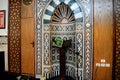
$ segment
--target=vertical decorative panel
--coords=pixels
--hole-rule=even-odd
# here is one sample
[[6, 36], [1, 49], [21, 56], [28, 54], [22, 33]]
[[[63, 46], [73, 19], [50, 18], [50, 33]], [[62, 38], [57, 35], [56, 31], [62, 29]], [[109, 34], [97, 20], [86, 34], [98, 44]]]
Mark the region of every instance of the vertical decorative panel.
[[15, 73], [20, 73], [21, 71], [21, 59], [20, 61], [21, 57], [20, 55], [21, 53], [21, 46], [20, 37], [21, 39], [20, 35], [21, 37], [20, 33], [21, 21], [21, 16], [20, 18], [21, 14], [20, 15], [21, 11], [21, 0], [9, 0], [9, 22], [8, 29], [9, 27], [8, 31], [9, 29], [8, 35], [9, 39], [8, 37], [9, 44], [8, 42], [9, 46], [7, 47], [9, 47], [8, 51], [9, 50], [8, 56], [9, 54], [9, 71]]
[[42, 56], [42, 28], [43, 30], [42, 25], [42, 15], [44, 14], [42, 14], [44, 10], [46, 3], [46, 1], [40, 0], [36, 0], [35, 4], [36, 2], [36, 20], [37, 18], [36, 22], [36, 26], [37, 24], [36, 29], [36, 52], [35, 50], [36, 54], [36, 65], [35, 63], [36, 68], [35, 73], [37, 78], [38, 76], [38, 78], [41, 77], [42, 77], [42, 64], [43, 64], [42, 60], [43, 62], [42, 58], [43, 54]]
[[85, 13], [84, 12], [85, 17], [85, 21], [84, 26], [85, 27], [84, 34], [84, 50], [85, 48], [84, 53], [84, 57], [85, 55], [84, 60], [84, 78], [88, 80], [88, 79], [92, 79], [92, 67], [93, 53], [93, 34], [91, 33], [93, 33], [92, 29], [93, 31], [92, 20], [93, 16], [92, 15], [93, 10], [92, 9], [92, 0], [83, 0], [83, 4]]
[[115, 20], [114, 18], [115, 22], [114, 25], [115, 23], [115, 29], [116, 27], [115, 31], [116, 31], [115, 37], [116, 39], [115, 38], [116, 42], [115, 40], [116, 44], [115, 42], [116, 48], [115, 49], [116, 53], [114, 57], [115, 63], [114, 62], [115, 66], [114, 67], [115, 71], [114, 69], [115, 73], [114, 71], [115, 75], [115, 79], [113, 80], [120, 80], [120, 0], [114, 0], [114, 10]]

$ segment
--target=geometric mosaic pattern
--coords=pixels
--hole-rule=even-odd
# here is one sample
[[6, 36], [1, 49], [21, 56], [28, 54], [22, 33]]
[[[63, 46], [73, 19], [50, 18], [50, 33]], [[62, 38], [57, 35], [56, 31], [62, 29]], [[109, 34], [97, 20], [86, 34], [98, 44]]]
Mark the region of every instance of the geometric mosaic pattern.
[[9, 59], [9, 71], [15, 73], [21, 73], [21, 59], [20, 61], [21, 57], [20, 55], [21, 53], [21, 44], [20, 40], [21, 42], [20, 32], [21, 28], [20, 30], [21, 24], [21, 17], [20, 19], [21, 13], [20, 15], [21, 11], [21, 0], [9, 0], [9, 22], [8, 29], [9, 27], [8, 31], [9, 29], [8, 35], [9, 39], [8, 37], [9, 41], [8, 39], [9, 43], [8, 41], [9, 47], [8, 45], [9, 48], [8, 49], [9, 53], [8, 51]]
[[[59, 37], [63, 39], [63, 40], [67, 40], [71, 39], [72, 41], [72, 46], [69, 48], [68, 49], [65, 54], [66, 54], [65, 58], [66, 56], [66, 73], [67, 76], [71, 76], [71, 77], [75, 78], [75, 25], [73, 24], [66, 24], [68, 25], [60, 24], [61, 25], [57, 24], [53, 25], [55, 24], [51, 24], [51, 27], [52, 29], [50, 33], [51, 33], [50, 38], [52, 42], [52, 38], [55, 37]], [[52, 58], [52, 62], [51, 60], [53, 66], [52, 67], [53, 70], [52, 71], [53, 73], [57, 72], [59, 73], [57, 74], [52, 74], [53, 76], [51, 77], [60, 76], [58, 74], [60, 74], [60, 52], [58, 48], [55, 48], [51, 46], [50, 49], [51, 50], [52, 50], [51, 54]], [[61, 30], [59, 27], [59, 26], [62, 28]], [[70, 74], [67, 73], [68, 71]], [[59, 68], [54, 68], [57, 67]], [[56, 29], [57, 28], [59, 29]]]
[[[92, 49], [93, 51], [92, 44], [92, 4], [92, 0], [45, 0], [37, 0], [36, 3], [36, 46], [36, 77], [39, 77], [44, 76], [48, 79], [51, 77], [58, 76], [60, 71], [59, 56], [59, 51], [56, 49], [51, 47], [51, 43], [52, 37], [60, 37], [64, 39], [72, 39], [72, 47], [67, 51], [66, 60], [66, 75], [68, 75], [74, 78], [74, 80], [77, 76], [77, 64], [78, 66], [78, 75], [80, 80], [85, 80], [83, 79], [90, 80], [92, 79], [92, 60], [93, 54]], [[78, 65], [76, 61], [77, 57], [75, 54], [75, 52], [79, 52], [80, 53], [78, 56]], [[70, 14], [72, 15], [67, 15], [65, 14]]]
[[115, 4], [114, 6], [115, 8], [114, 7], [115, 11], [114, 9], [115, 14], [114, 12], [115, 17], [114, 21], [115, 19], [115, 27], [116, 35], [115, 36], [116, 40], [115, 38], [116, 42], [115, 40], [116, 43], [115, 44], [116, 48], [115, 49], [116, 53], [114, 58], [115, 60], [115, 64], [114, 62], [115, 66], [114, 69], [115, 67], [115, 80], [120, 80], [120, 0], [114, 0]]

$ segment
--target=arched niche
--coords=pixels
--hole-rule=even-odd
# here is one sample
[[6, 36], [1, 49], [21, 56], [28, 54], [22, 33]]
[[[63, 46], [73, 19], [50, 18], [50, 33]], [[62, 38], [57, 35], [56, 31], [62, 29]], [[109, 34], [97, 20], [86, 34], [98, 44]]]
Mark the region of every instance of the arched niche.
[[[55, 37], [60, 37], [63, 39], [72, 39], [72, 46], [67, 50], [66, 55], [66, 76], [70, 76], [75, 79], [76, 79], [77, 76], [82, 79], [83, 77], [85, 80], [86, 74], [87, 72], [90, 73], [92, 72], [88, 71], [86, 71], [87, 68], [91, 69], [91, 56], [89, 56], [90, 55], [92, 54], [92, 45], [91, 43], [92, 41], [91, 30], [88, 29], [87, 31], [90, 31], [90, 37], [88, 37], [86, 35], [86, 22], [85, 20], [86, 16], [84, 6], [79, 2], [81, 1], [73, 0], [58, 0], [42, 1], [41, 0], [41, 4], [39, 0], [37, 1], [39, 2], [37, 11], [38, 10], [36, 31], [37, 36], [36, 45], [36, 77], [40, 77], [43, 76], [49, 79], [52, 77], [59, 76], [60, 74], [59, 54], [59, 53], [58, 49], [52, 47], [52, 38]], [[74, 53], [79, 51], [79, 55], [78, 56]], [[92, 23], [87, 23], [87, 26], [90, 27], [90, 24]], [[86, 43], [87, 38], [89, 38], [88, 43]], [[41, 6], [46, 8], [40, 8], [40, 4]], [[90, 77], [92, 76], [88, 74], [89, 78]], [[78, 62], [78, 67], [77, 64], [77, 60]], [[88, 48], [90, 48], [91, 46], [91, 49]], [[90, 52], [87, 54], [86, 53]], [[85, 63], [87, 62], [88, 64]], [[78, 71], [78, 76], [77, 74]], [[43, 13], [42, 11], [43, 9]], [[40, 12], [41, 10], [41, 14]], [[87, 35], [89, 36], [89, 34]], [[89, 43], [90, 41], [90, 45]], [[86, 61], [87, 60], [89, 61]], [[89, 66], [86, 66], [87, 65]]]

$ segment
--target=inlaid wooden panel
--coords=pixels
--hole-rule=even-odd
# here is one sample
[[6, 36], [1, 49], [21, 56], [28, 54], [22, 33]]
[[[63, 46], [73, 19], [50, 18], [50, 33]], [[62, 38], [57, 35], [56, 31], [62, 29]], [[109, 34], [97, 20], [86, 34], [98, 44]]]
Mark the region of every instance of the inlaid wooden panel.
[[114, 18], [115, 22], [114, 20], [115, 28], [115, 48], [116, 46], [115, 50], [114, 61], [114, 66], [115, 64], [114, 69], [114, 73], [113, 71], [114, 75], [114, 80], [120, 80], [120, 0], [114, 0], [114, 15], [115, 17]]
[[[94, 65], [93, 80], [112, 80], [112, 68], [113, 52], [113, 5], [112, 0], [94, 0]], [[96, 63], [100, 63], [100, 66], [96, 66]], [[106, 64], [110, 64], [110, 67], [107, 67]], [[105, 60], [105, 62], [101, 62], [101, 58], [103, 60]], [[105, 66], [101, 66], [101, 63], [105, 64]]]
[[9, 61], [9, 72], [18, 73], [22, 72], [21, 71], [21, 59], [20, 61], [21, 55], [20, 56], [21, 52], [21, 40], [20, 42], [21, 35], [20, 30], [21, 32], [21, 0], [9, 0], [9, 18], [8, 22], [9, 20], [8, 27], [8, 38], [9, 36], [8, 41], [9, 46], [8, 44], [8, 49], [9, 53], [8, 51], [9, 58], [8, 63]]

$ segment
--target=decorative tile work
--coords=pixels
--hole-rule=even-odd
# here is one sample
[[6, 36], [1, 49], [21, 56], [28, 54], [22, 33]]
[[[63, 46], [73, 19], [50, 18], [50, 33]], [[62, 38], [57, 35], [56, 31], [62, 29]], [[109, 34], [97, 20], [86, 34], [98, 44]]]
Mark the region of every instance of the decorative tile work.
[[42, 74], [42, 44], [41, 46], [42, 42], [41, 39], [42, 41], [42, 35], [41, 37], [42, 33], [42, 26], [41, 25], [37, 25], [36, 31], [37, 29], [36, 33], [37, 31], [36, 35], [36, 39], [37, 37], [36, 42], [36, 48], [37, 46], [36, 50], [36, 54], [37, 52], [36, 57], [36, 67], [37, 71], [36, 69], [36, 74]]
[[47, 1], [37, 0], [36, 1], [36, 8], [37, 6], [36, 13], [37, 11], [36, 15], [38, 19], [36, 20], [36, 24], [41, 24], [42, 26], [42, 21], [41, 23], [42, 19], [41, 21], [42, 17], [42, 15], [45, 7], [47, 3], [45, 2]]
[[[75, 25], [73, 24], [65, 24], [67, 25], [63, 24], [65, 25], [61, 24], [52, 24], [50, 25], [50, 29], [48, 29], [48, 31], [44, 31], [44, 33], [49, 33], [50, 30], [50, 35], [51, 33], [50, 38], [50, 42], [48, 41], [49, 39], [45, 38], [45, 36], [43, 37], [46, 42], [50, 44], [52, 43], [52, 38], [55, 37], [60, 37], [65, 40], [72, 39], [72, 44], [73, 46], [75, 42], [73, 42], [75, 35]], [[59, 64], [59, 56], [60, 52], [59, 54], [59, 49], [55, 48], [54, 49], [51, 45], [50, 50], [51, 50], [53, 51], [49, 54], [51, 55], [47, 55], [47, 59], [51, 58], [49, 57], [52, 56], [53, 60], [51, 61], [53, 66], [55, 63], [56, 65]], [[70, 66], [67, 67], [70, 67], [72, 65], [73, 66], [75, 67], [75, 63], [73, 60], [75, 59], [73, 59], [75, 56], [73, 50], [71, 54], [69, 52], [75, 48], [73, 47], [72, 47], [68, 49], [66, 53], [66, 66], [68, 64], [69, 65], [71, 62], [71, 65]], [[50, 73], [50, 75], [57, 76], [57, 74], [52, 74], [55, 73], [56, 71], [61, 72], [59, 71], [60, 65], [56, 66], [59, 68], [56, 68], [53, 72], [52, 70], [53, 73]], [[49, 45], [45, 45], [47, 44], [45, 42], [44, 45], [45, 47], [49, 47]], [[46, 56], [43, 57], [45, 57], [44, 60], [46, 61], [48, 60], [45, 60]], [[75, 77], [75, 75], [72, 75], [72, 77]], [[74, 69], [73, 71], [75, 71], [75, 68]], [[47, 25], [46, 23], [45, 26]], [[70, 74], [65, 74], [68, 75]], [[50, 49], [46, 49], [48, 50]], [[51, 51], [47, 51], [49, 52]], [[46, 72], [45, 70], [44, 72]], [[59, 72], [58, 74], [60, 74]], [[68, 71], [69, 73], [69, 70]]]
[[53, 64], [52, 67], [52, 77], [59, 76], [60, 74], [60, 66], [59, 68], [60, 64], [59, 63], [57, 64]]
[[86, 36], [85, 34], [86, 38], [85, 43], [86, 48], [85, 46], [85, 54], [86, 52], [85, 56], [87, 57], [84, 58], [85, 62], [85, 69], [86, 73], [85, 71], [85, 77], [88, 78], [89, 78], [89, 77], [91, 74], [90, 70], [91, 71], [90, 65], [91, 66], [92, 66], [91, 59], [91, 54], [90, 56], [91, 52], [91, 45], [90, 41], [91, 37], [90, 39], [91, 36], [89, 27], [87, 30], [86, 28]]
[[80, 33], [75, 34], [77, 35], [76, 43], [78, 44], [76, 44], [78, 48], [77, 49], [77, 50], [79, 53], [78, 59], [79, 63], [78, 64], [78, 68], [83, 68], [83, 57], [84, 59], [83, 52], [83, 35], [84, 34]]
[[21, 59], [20, 61], [21, 57], [20, 55], [21, 53], [21, 44], [20, 39], [21, 41], [20, 37], [21, 38], [20, 32], [21, 28], [20, 30], [21, 24], [21, 17], [20, 19], [21, 13], [20, 15], [21, 11], [21, 0], [9, 0], [9, 24], [8, 29], [9, 27], [8, 31], [9, 29], [8, 35], [9, 39], [8, 37], [9, 41], [8, 39], [9, 43], [8, 41], [9, 47], [8, 51], [9, 50], [8, 56], [9, 54], [9, 70], [10, 72], [19, 73], [21, 72]]
[[82, 0], [82, 3], [85, 5], [83, 5], [85, 8], [84, 12], [85, 11], [84, 15], [85, 13], [85, 22], [84, 27], [85, 25], [85, 31], [83, 32], [85, 32], [84, 36], [85, 34], [84, 44], [85, 48], [84, 55], [85, 56], [84, 61], [84, 79], [91, 80], [92, 80], [92, 66], [93, 52], [93, 45], [92, 47], [93, 43], [93, 39], [92, 41], [93, 36], [92, 31], [92, 12], [93, 12], [90, 7], [92, 7], [92, 0]]
[[71, 76], [71, 77], [75, 78], [75, 69], [73, 65], [67, 64], [66, 65], [66, 74], [67, 76]]
[[43, 38], [44, 36], [44, 46], [43, 44], [44, 50], [43, 48], [44, 52], [44, 64], [46, 65], [50, 65], [50, 43], [49, 45], [50, 41], [50, 33], [44, 33]]
[[71, 23], [75, 22], [75, 19], [72, 11], [66, 4], [62, 2], [63, 3], [59, 3], [61, 4], [57, 6], [54, 11], [51, 17], [51, 22], [54, 23], [63, 23], [63, 24], [67, 23]]
[[[55, 1], [57, 0], [52, 0], [49, 4], [49, 5], [46, 10], [45, 12], [44, 19], [44, 24], [48, 24], [52, 21], [51, 20], [50, 21], [52, 14], [54, 18], [53, 19], [55, 23], [55, 21], [58, 22], [62, 20], [60, 19], [66, 15], [68, 16], [69, 19], [70, 17], [71, 21], [74, 21], [74, 20], [72, 20], [72, 17], [74, 19], [73, 17], [75, 17], [75, 19], [76, 22], [81, 22], [83, 19], [83, 13], [81, 11], [81, 7], [79, 7], [75, 0], [59, 0]], [[74, 16], [71, 16], [71, 14], [73, 14], [74, 12]], [[62, 5], [67, 4], [64, 6]], [[55, 12], [54, 13], [54, 14], [51, 13]], [[56, 8], [57, 6], [57, 10]]]
[[51, 66], [46, 66], [48, 67], [44, 67], [44, 71], [43, 76], [44, 76], [48, 79], [51, 78], [52, 74], [51, 76], [52, 69]]
[[41, 76], [42, 78], [42, 61], [43, 63], [42, 56], [43, 56], [42, 51], [42, 28], [43, 30], [42, 25], [42, 17], [44, 9], [47, 3], [46, 1], [38, 0], [36, 0], [36, 20], [37, 18], [36, 22], [36, 26], [37, 24], [36, 29], [36, 52], [35, 50], [36, 54], [36, 70], [35, 71], [36, 77], [40, 78]]
[[115, 20], [116, 34], [115, 39], [116, 37], [116, 50], [115, 48], [116, 54], [114, 58], [115, 58], [115, 68], [114, 66], [115, 70], [115, 80], [120, 80], [120, 0], [114, 0], [115, 2], [115, 6], [114, 4], [115, 10], [114, 12], [116, 13], [114, 13], [115, 17], [114, 21]]
[[[48, 79], [51, 77], [58, 76], [60, 72], [59, 63], [59, 51], [54, 48], [51, 47], [52, 36], [53, 37], [60, 37], [64, 39], [72, 39], [72, 46], [68, 51], [67, 49], [66, 58], [66, 75], [69, 75], [75, 79], [76, 77], [77, 67], [75, 51], [80, 53], [78, 56], [78, 75], [81, 80], [84, 79], [88, 80], [92, 79], [92, 48], [93, 50], [92, 45], [92, 9], [92, 0], [48, 0], [40, 1], [42, 0], [37, 0], [36, 6], [37, 5], [36, 10], [37, 8], [36, 14], [37, 12], [36, 19], [37, 23], [35, 24], [37, 25], [36, 32], [37, 37], [36, 37], [36, 49], [37, 49], [36, 53], [36, 57], [40, 56], [39, 57], [39, 58], [36, 59], [36, 75], [39, 76], [44, 76]], [[39, 66], [42, 66], [41, 72]], [[74, 74], [71, 73], [71, 69], [74, 73]], [[72, 14], [69, 16], [65, 14]], [[67, 18], [65, 17], [70, 17], [70, 20]], [[41, 43], [37, 43], [39, 40], [40, 42]], [[42, 56], [42, 60], [40, 57], [41, 56]], [[71, 20], [72, 20], [70, 23], [69, 22]]]

